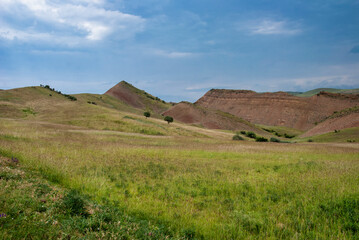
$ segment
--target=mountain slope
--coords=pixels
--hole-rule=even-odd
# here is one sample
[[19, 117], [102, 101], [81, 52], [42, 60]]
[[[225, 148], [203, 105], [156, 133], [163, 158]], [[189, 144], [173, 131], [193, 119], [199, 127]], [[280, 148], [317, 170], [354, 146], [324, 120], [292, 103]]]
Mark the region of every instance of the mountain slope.
[[128, 83], [124, 81], [122, 81], [116, 85], [106, 92], [105, 95], [109, 95], [133, 107], [154, 112], [159, 114], [165, 111], [171, 107], [171, 104], [167, 103], [160, 99], [151, 95], [144, 91], [139, 89]]
[[347, 108], [359, 105], [359, 96], [347, 94], [336, 94], [323, 92], [308, 98], [296, 97], [284, 92], [268, 93], [257, 93], [253, 91], [239, 90], [212, 89], [197, 101], [196, 104], [203, 107], [227, 112], [253, 123], [274, 126], [283, 126], [303, 130], [308, 130], [316, 125], [314, 124], [321, 121], [335, 112]]
[[203, 107], [187, 102], [181, 102], [162, 114], [173, 117], [175, 120], [180, 121], [184, 123], [198, 125], [206, 128], [213, 129], [239, 130], [253, 131], [262, 135], [268, 135], [268, 133], [250, 123], [231, 114], [216, 110], [207, 109]]
[[359, 127], [359, 106], [351, 108], [342, 110], [342, 111], [334, 113], [334, 114], [308, 131], [302, 135], [300, 136], [303, 137], [311, 137], [311, 136], [323, 134], [331, 132], [336, 132], [343, 129], [350, 128]]

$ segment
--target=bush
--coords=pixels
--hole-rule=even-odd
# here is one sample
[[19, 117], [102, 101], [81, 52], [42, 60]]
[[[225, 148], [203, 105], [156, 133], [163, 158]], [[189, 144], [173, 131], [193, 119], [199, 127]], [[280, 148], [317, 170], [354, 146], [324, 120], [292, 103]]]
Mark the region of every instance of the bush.
[[294, 135], [290, 135], [286, 133], [284, 135], [285, 138], [294, 138], [295, 136]]
[[281, 142], [279, 139], [272, 137], [270, 138], [270, 142], [274, 142], [279, 143]]
[[151, 116], [151, 113], [147, 111], [146, 112], [145, 111], [143, 115], [147, 118]]
[[254, 138], [256, 138], [256, 134], [253, 132], [247, 132], [246, 135], [248, 137], [256, 139]]
[[256, 142], [268, 142], [268, 139], [264, 137], [256, 137]]
[[232, 140], [244, 140], [244, 138], [237, 134], [233, 136]]
[[241, 134], [246, 135], [246, 131], [240, 131]]
[[168, 122], [168, 124], [172, 122], [173, 122], [173, 118], [174, 117], [166, 116], [165, 115], [164, 120]]

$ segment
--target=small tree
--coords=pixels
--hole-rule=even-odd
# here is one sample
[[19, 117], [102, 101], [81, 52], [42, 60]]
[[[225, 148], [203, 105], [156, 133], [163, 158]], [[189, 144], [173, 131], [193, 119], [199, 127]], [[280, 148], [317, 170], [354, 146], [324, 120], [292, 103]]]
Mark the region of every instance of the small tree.
[[151, 116], [151, 113], [147, 111], [145, 113], [144, 111], [144, 116], [147, 118]]
[[168, 124], [172, 122], [173, 122], [173, 118], [174, 117], [166, 116], [165, 115], [164, 120], [168, 122]]

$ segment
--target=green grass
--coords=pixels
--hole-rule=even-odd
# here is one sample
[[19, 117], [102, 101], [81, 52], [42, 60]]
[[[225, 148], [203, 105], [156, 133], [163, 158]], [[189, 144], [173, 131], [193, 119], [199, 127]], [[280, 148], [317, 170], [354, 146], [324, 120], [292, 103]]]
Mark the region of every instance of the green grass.
[[110, 204], [104, 205], [100, 205], [92, 201], [86, 196], [81, 194], [74, 190], [68, 190], [58, 186], [44, 179], [36, 172], [27, 170], [17, 164], [11, 163], [10, 159], [0, 157], [0, 239], [77, 239], [86, 237], [86, 239], [166, 239], [180, 239], [180, 234], [177, 234], [165, 225], [158, 223], [154, 223], [139, 217], [132, 217], [125, 214], [124, 211], [115, 206]]
[[[357, 211], [352, 201], [357, 201], [359, 192], [358, 187], [359, 157], [357, 148], [346, 147], [346, 145], [288, 144], [244, 142], [239, 143], [231, 140], [209, 139], [190, 137], [154, 138], [135, 137], [97, 133], [92, 135], [92, 130], [77, 132], [70, 132], [65, 129], [53, 129], [24, 122], [14, 122], [1, 120], [1, 128], [21, 139], [16, 141], [0, 138], [1, 154], [17, 156], [25, 167], [38, 172], [47, 179], [65, 188], [75, 189], [83, 195], [87, 195], [95, 202], [106, 206], [111, 204], [124, 211], [126, 215], [157, 223], [167, 223], [175, 233], [193, 233], [206, 239], [281, 238], [300, 238], [305, 239], [322, 238], [357, 239], [357, 220], [350, 215], [348, 208]], [[342, 212], [341, 208], [346, 210], [337, 217], [328, 217], [331, 213]], [[22, 141], [23, 137], [31, 140]]]
[[305, 138], [299, 139], [297, 140], [300, 141], [306, 141], [309, 139], [311, 139], [316, 142], [348, 142], [348, 140], [354, 141], [355, 142], [359, 142], [359, 127], [355, 127], [357, 128], [349, 128], [340, 130], [337, 132], [332, 132], [320, 135]]
[[[76, 95], [77, 101], [70, 101], [57, 93], [49, 97], [50, 90], [36, 87], [0, 92], [1, 104], [14, 108], [6, 107], [6, 117], [0, 119], [0, 152], [2, 163], [0, 170], [0, 212], [12, 217], [0, 218], [0, 238], [7, 239], [80, 238], [163, 239], [167, 236], [180, 239], [358, 239], [359, 159], [359, 145], [355, 143], [318, 143], [321, 137], [326, 141], [346, 142], [346, 138], [357, 139], [358, 129], [342, 130], [334, 135], [313, 137], [314, 143], [281, 144], [270, 142], [232, 141], [233, 132], [210, 130], [177, 123], [168, 124], [161, 119], [142, 117], [143, 111], [138, 112], [124, 104], [102, 95]], [[2, 164], [13, 156], [20, 160], [20, 166]], [[31, 108], [37, 114], [24, 117], [22, 109]], [[292, 129], [274, 128], [289, 134], [295, 133]], [[86, 103], [95, 101], [97, 105]]]
[[326, 88], [319, 88], [317, 89], [312, 90], [302, 93], [289, 93], [295, 96], [304, 97], [310, 97], [315, 95], [322, 91], [333, 93], [337, 93], [352, 94], [357, 94], [359, 93], [359, 89], [344, 89]]

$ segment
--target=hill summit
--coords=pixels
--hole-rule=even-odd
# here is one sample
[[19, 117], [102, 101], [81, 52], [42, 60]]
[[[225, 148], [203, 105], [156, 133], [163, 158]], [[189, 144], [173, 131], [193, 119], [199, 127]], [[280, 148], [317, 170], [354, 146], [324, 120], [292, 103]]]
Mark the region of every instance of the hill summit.
[[171, 105], [163, 100], [135, 87], [129, 83], [125, 81], [121, 81], [113, 87], [106, 92], [105, 94], [113, 97], [133, 107], [146, 110], [149, 110], [159, 114], [169, 109]]

